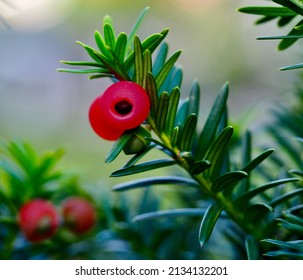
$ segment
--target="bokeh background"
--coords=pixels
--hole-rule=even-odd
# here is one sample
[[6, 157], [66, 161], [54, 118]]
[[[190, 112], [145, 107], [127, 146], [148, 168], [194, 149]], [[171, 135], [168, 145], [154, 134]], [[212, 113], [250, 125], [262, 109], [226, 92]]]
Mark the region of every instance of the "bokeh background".
[[282, 66], [297, 62], [300, 53], [299, 49], [280, 53], [275, 50], [276, 41], [256, 41], [256, 36], [281, 34], [274, 22], [257, 27], [252, 24], [257, 17], [241, 14], [235, 10], [240, 7], [251, 5], [268, 5], [269, 1], [243, 0], [163, 0], [159, 1], [135, 0], [124, 1], [117, 0], [0, 0], [0, 140], [21, 139], [30, 143], [40, 151], [62, 147], [66, 152], [63, 164], [79, 170], [86, 181], [91, 182], [101, 181], [109, 186], [118, 181], [107, 178], [110, 172], [120, 166], [123, 158], [107, 167], [103, 160], [113, 143], [101, 140], [93, 133], [88, 123], [87, 112], [91, 101], [110, 84], [109, 80], [90, 80], [85, 76], [56, 72], [57, 67], [62, 67], [59, 60], [87, 60], [87, 55], [79, 45], [75, 44], [76, 39], [94, 46], [93, 37], [94, 31], [101, 28], [103, 15], [109, 14], [113, 17], [117, 32], [130, 31], [138, 15], [145, 6], [151, 6], [150, 11], [139, 32], [140, 36], [144, 38], [167, 27], [171, 29], [168, 38], [171, 52], [184, 49], [180, 60], [184, 70], [184, 82], [181, 90], [185, 97], [194, 78], [201, 83], [203, 114], [207, 114], [212, 103], [222, 84], [228, 80], [230, 84], [229, 110], [232, 122], [239, 126], [256, 129], [261, 121], [270, 121], [270, 108], [273, 103], [286, 102], [290, 84], [296, 77], [294, 72], [282, 73], [276, 70]]

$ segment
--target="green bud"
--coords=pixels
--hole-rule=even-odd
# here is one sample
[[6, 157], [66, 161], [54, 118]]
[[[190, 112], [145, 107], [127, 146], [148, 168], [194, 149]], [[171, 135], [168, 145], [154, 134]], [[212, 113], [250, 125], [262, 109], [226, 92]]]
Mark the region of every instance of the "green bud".
[[124, 147], [123, 150], [126, 155], [136, 154], [143, 151], [149, 144], [150, 142], [150, 140], [146, 138], [150, 136], [150, 132], [145, 128], [141, 126], [135, 130], [131, 132], [132, 136], [131, 137]]

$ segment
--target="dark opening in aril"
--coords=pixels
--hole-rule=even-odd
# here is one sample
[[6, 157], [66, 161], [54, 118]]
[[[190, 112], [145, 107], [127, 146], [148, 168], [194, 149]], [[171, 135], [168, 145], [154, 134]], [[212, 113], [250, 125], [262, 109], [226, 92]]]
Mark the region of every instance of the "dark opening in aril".
[[117, 113], [121, 114], [122, 115], [126, 115], [130, 113], [132, 109], [133, 106], [126, 100], [122, 100], [118, 102], [117, 102], [114, 107]]

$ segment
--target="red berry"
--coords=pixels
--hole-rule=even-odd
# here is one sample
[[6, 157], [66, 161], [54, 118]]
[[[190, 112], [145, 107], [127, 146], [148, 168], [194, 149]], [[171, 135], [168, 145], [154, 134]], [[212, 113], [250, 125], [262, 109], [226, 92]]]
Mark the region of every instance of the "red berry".
[[108, 124], [104, 118], [103, 113], [104, 108], [103, 108], [101, 96], [98, 96], [91, 105], [89, 112], [89, 117], [90, 123], [93, 129], [97, 135], [106, 140], [110, 140], [111, 141], [116, 140], [123, 134], [124, 130], [119, 130], [112, 127]]
[[138, 126], [145, 120], [148, 115], [150, 107], [150, 101], [148, 96], [146, 92], [142, 87], [135, 83], [127, 81], [122, 81], [112, 85], [103, 93], [102, 98], [102, 105], [108, 110], [104, 110], [104, 116], [111, 125], [116, 128], [125, 130], [134, 128]]
[[114, 84], [107, 88], [104, 93], [95, 100], [91, 106], [89, 114], [90, 123], [97, 134], [103, 138], [110, 140], [117, 140], [125, 130], [133, 129], [141, 124], [148, 116], [150, 108], [150, 103], [149, 96], [143, 88], [137, 84], [129, 81], [122, 81]]
[[55, 208], [54, 205], [47, 201], [42, 199], [36, 199], [30, 201], [21, 207], [19, 214], [19, 223], [21, 230], [24, 234], [27, 240], [33, 242], [38, 242], [52, 237], [56, 232], [59, 225], [59, 217]]
[[82, 198], [75, 197], [71, 197], [64, 201], [62, 208], [62, 212], [65, 224], [69, 229], [75, 233], [80, 234], [86, 233], [88, 231], [94, 226], [96, 222], [97, 216], [95, 209], [90, 202]]

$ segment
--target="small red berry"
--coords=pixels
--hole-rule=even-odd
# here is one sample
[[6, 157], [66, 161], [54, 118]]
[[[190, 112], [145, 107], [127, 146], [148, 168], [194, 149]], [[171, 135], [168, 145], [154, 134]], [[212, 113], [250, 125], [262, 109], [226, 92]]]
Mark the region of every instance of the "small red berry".
[[104, 93], [95, 100], [90, 107], [89, 116], [90, 122], [93, 128], [98, 135], [108, 140], [115, 140], [119, 138], [124, 131], [132, 129], [140, 125], [148, 116], [150, 108], [150, 102], [149, 97], [145, 90], [139, 85], [133, 82], [127, 81], [122, 81], [114, 84], [107, 88]]
[[66, 225], [69, 229], [75, 233], [80, 234], [86, 233], [88, 231], [95, 225], [97, 217], [96, 211], [92, 204], [86, 200], [82, 198], [75, 197], [71, 197], [64, 201], [62, 208], [62, 214]]
[[89, 117], [90, 123], [93, 129], [97, 135], [106, 140], [108, 140], [112, 141], [116, 140], [123, 134], [124, 130], [119, 130], [114, 128], [110, 126], [104, 118], [103, 116], [103, 112], [104, 108], [103, 108], [101, 96], [98, 96], [93, 102], [90, 107], [89, 113]]
[[56, 232], [58, 228], [59, 224], [59, 217], [54, 205], [47, 201], [42, 199], [36, 199], [30, 201], [22, 206], [19, 212], [19, 223], [21, 230], [24, 234], [27, 240], [33, 242], [38, 242], [52, 237]]
[[112, 126], [116, 128], [125, 130], [134, 128], [141, 124], [145, 120], [148, 115], [150, 107], [150, 101], [148, 96], [146, 92], [142, 87], [135, 83], [127, 81], [122, 81], [112, 85], [103, 93], [102, 98], [102, 103], [104, 107], [109, 109], [104, 110], [104, 116]]

